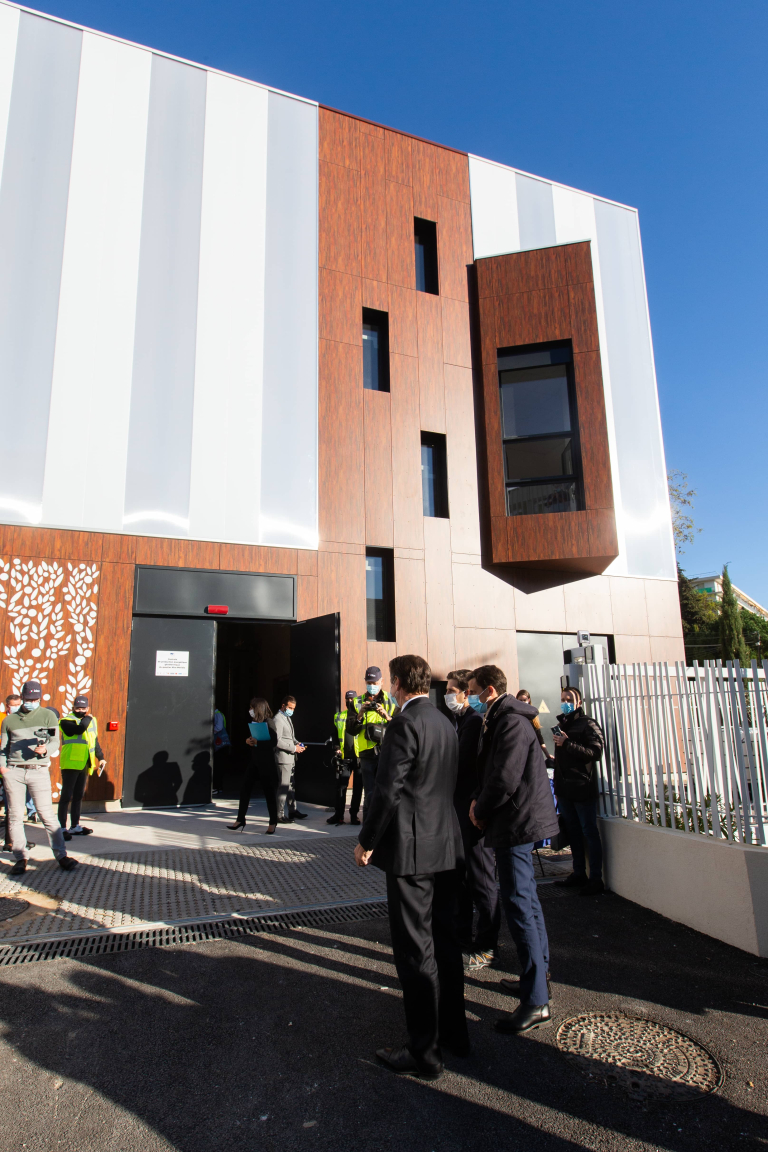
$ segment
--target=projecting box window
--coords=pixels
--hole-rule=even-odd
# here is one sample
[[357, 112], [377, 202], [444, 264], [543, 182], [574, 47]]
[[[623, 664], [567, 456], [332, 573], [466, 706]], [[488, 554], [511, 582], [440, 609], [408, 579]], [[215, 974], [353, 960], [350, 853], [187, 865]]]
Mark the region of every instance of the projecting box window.
[[448, 518], [447, 468], [446, 451], [446, 436], [437, 433], [421, 432], [421, 458], [423, 509], [423, 516]]
[[577, 511], [582, 505], [577, 421], [573, 391], [571, 343], [500, 350], [498, 355], [507, 516]]
[[367, 636], [368, 640], [389, 642], [395, 640], [394, 577], [393, 552], [389, 549], [366, 549], [366, 586]]
[[362, 310], [363, 371], [365, 388], [371, 390], [390, 391], [389, 370], [388, 313], [371, 309]]
[[414, 224], [416, 287], [418, 291], [439, 295], [438, 270], [437, 235], [436, 223], [415, 217]]

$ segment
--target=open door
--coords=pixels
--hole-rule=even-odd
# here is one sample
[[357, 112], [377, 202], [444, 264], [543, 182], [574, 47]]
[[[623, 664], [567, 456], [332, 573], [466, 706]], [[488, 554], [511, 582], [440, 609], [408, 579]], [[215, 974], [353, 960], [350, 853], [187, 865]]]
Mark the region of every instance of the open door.
[[312, 803], [327, 805], [334, 803], [335, 774], [331, 762], [331, 745], [326, 743], [333, 734], [333, 717], [339, 706], [340, 694], [340, 664], [339, 613], [334, 613], [295, 624], [291, 626], [290, 690], [296, 697], [297, 704], [294, 725], [298, 741], [307, 744], [307, 749], [297, 760], [296, 784], [297, 798]]

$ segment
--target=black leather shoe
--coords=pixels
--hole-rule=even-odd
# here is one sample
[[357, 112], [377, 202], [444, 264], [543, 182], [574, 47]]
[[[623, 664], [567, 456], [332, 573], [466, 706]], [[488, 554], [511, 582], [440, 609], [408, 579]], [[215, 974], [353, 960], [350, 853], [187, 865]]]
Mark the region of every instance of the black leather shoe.
[[293, 817], [282, 816], [278, 818], [278, 824], [289, 824], [293, 822]]
[[[499, 983], [501, 988], [504, 992], [514, 996], [520, 997], [520, 987], [521, 983], [519, 978], [515, 979], [502, 978]], [[553, 999], [551, 987], [551, 975], [548, 971], [546, 975], [547, 983], [547, 990], [549, 1001]]]
[[63, 837], [65, 841], [71, 841], [73, 837], [71, 832], [67, 831], [68, 830], [63, 830]]
[[359, 825], [362, 823], [361, 822], [358, 817], [355, 816], [350, 818], [350, 824], [353, 825]]
[[569, 887], [582, 887], [588, 884], [588, 878], [586, 874], [581, 874], [571, 873], [568, 877], [562, 880], [557, 880], [553, 883], [558, 886]]
[[58, 860], [59, 866], [63, 871], [70, 871], [78, 866], [79, 861], [70, 856], [66, 856]]
[[494, 1025], [494, 1030], [503, 1034], [519, 1034], [538, 1027], [550, 1025], [551, 1017], [549, 1005], [537, 1005], [521, 1004], [511, 1016], [498, 1019]]
[[343, 817], [338, 817], [335, 814], [327, 819], [326, 823], [330, 825], [334, 825], [338, 826], [344, 824], [344, 820]]
[[27, 865], [27, 861], [24, 859], [19, 859], [9, 871], [9, 875], [14, 876], [22, 875], [26, 871]]
[[589, 880], [580, 890], [579, 896], [593, 896], [603, 894], [605, 891], [604, 883], [602, 879]]
[[442, 1063], [427, 1065], [419, 1064], [406, 1046], [398, 1049], [384, 1048], [376, 1050], [376, 1057], [392, 1072], [402, 1075], [412, 1075], [427, 1080], [437, 1080], [443, 1073], [444, 1069]]
[[294, 819], [303, 819], [307, 818], [309, 814], [298, 810], [294, 810], [293, 815]]

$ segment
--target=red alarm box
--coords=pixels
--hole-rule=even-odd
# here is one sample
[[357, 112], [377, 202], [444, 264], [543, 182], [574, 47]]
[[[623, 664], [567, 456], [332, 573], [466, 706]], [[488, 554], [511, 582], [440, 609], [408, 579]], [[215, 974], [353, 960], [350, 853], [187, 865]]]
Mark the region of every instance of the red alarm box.
[[119, 730], [119, 722], [115, 721], [109, 721], [107, 724], [107, 731], [114, 732]]
[[227, 615], [229, 610], [228, 606], [224, 605], [207, 605], [206, 612], [213, 615]]

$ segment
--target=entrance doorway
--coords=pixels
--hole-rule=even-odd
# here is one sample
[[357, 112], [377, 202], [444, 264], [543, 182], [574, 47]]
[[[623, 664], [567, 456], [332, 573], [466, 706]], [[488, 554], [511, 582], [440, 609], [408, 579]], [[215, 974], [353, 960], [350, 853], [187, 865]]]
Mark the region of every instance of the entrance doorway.
[[223, 620], [217, 622], [214, 699], [216, 708], [224, 715], [230, 740], [231, 753], [222, 757], [214, 748], [214, 784], [225, 798], [233, 798], [239, 795], [240, 783], [247, 764], [248, 748], [245, 742], [248, 737], [249, 703], [254, 696], [265, 697], [274, 714], [288, 690], [290, 671], [291, 624], [283, 623], [261, 623]]

